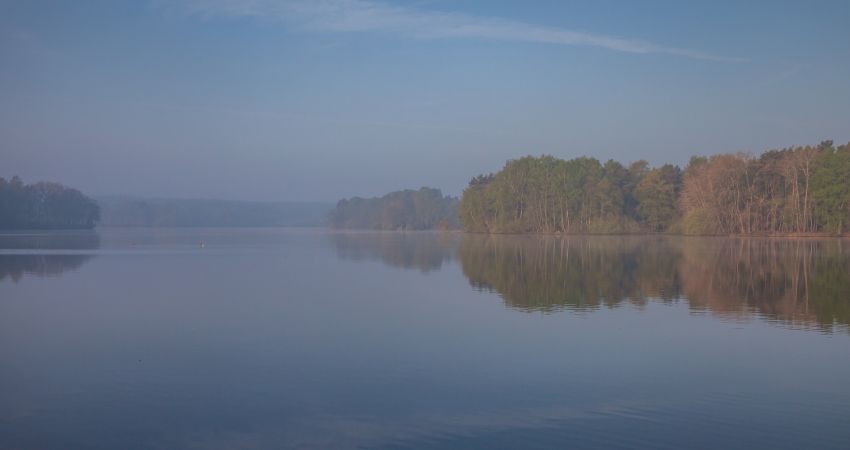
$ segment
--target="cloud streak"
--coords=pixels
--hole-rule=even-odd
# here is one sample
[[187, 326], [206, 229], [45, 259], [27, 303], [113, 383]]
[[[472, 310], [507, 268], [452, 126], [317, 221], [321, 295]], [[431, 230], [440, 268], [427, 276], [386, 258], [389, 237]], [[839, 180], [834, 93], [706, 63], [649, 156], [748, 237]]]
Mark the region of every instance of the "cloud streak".
[[619, 52], [638, 54], [665, 54], [700, 60], [727, 62], [746, 62], [745, 58], [721, 56], [692, 49], [661, 45], [641, 40], [536, 25], [519, 21], [457, 13], [428, 11], [381, 2], [366, 0], [187, 0], [186, 4], [190, 13], [207, 17], [251, 17], [284, 22], [298, 28], [310, 31], [348, 33], [364, 32], [383, 33], [410, 38], [429, 39], [472, 39], [557, 45], [596, 47]]

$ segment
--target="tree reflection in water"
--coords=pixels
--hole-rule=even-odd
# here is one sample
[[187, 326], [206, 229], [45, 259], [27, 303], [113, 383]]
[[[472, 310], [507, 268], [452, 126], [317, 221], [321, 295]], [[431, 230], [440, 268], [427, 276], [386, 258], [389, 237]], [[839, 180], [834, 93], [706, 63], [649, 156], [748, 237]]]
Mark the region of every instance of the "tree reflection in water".
[[379, 260], [391, 266], [409, 269], [419, 269], [422, 273], [440, 269], [444, 263], [453, 259], [460, 239], [460, 234], [451, 232], [444, 233], [430, 232], [336, 232], [329, 235], [338, 256], [342, 259], [359, 261], [364, 260]]
[[[0, 282], [7, 280], [18, 282], [27, 274], [39, 276], [58, 276], [65, 272], [77, 269], [95, 256], [91, 254], [83, 254], [75, 253], [81, 250], [91, 250], [100, 248], [100, 239], [98, 233], [91, 231], [76, 231], [62, 232], [51, 231], [47, 232], [17, 233], [6, 233], [0, 234]], [[65, 249], [72, 253], [62, 253]]]
[[457, 258], [464, 274], [474, 288], [498, 293], [508, 307], [523, 311], [555, 312], [560, 310], [587, 311], [626, 304], [642, 307], [650, 301], [671, 302], [684, 301], [696, 312], [708, 312], [728, 319], [747, 320], [755, 315], [792, 326], [814, 326], [824, 330], [850, 325], [850, 242], [838, 239], [705, 238], [666, 236], [531, 236], [422, 233], [331, 233], [331, 240], [340, 258], [355, 260], [379, 260], [391, 266], [427, 272], [441, 268], [444, 262]]
[[695, 310], [707, 311], [724, 317], [746, 319], [755, 314], [791, 325], [816, 326], [825, 330], [850, 324], [850, 249], [847, 242], [835, 239], [814, 240], [806, 239], [795, 240], [659, 237], [573, 237], [481, 236], [464, 236], [457, 254], [464, 272], [473, 287], [497, 292], [510, 307], [526, 311], [589, 310], [629, 303], [641, 306], [652, 299], [667, 302], [683, 299]]

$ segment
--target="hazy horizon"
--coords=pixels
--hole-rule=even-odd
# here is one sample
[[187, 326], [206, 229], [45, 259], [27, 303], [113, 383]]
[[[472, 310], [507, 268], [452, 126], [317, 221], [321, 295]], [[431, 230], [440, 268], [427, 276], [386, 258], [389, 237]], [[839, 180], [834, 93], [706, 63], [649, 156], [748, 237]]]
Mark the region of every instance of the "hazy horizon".
[[831, 140], [843, 144], [850, 140], [850, 27], [850, 2], [714, 2], [707, 4], [668, 2], [579, 2], [541, 1], [534, 4], [502, 1], [229, 0], [38, 2], [0, 0], [0, 145], [4, 162], [1, 176], [62, 182], [93, 196], [280, 201], [334, 202], [342, 197], [375, 197], [395, 190], [430, 186], [457, 197], [473, 175], [499, 170], [507, 160], [530, 154], [571, 158], [584, 155], [606, 160], [685, 164], [691, 155], [764, 150]]

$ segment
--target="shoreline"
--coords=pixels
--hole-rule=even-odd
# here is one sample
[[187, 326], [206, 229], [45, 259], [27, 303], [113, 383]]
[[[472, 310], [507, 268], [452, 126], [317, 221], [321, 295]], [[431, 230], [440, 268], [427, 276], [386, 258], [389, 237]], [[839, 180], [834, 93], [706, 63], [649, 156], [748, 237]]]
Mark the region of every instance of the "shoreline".
[[447, 229], [395, 230], [344, 228], [337, 228], [326, 226], [244, 226], [240, 227], [226, 226], [176, 226], [162, 227], [140, 226], [98, 226], [94, 228], [45, 228], [23, 229], [0, 229], [0, 235], [18, 235], [22, 233], [77, 232], [86, 233], [94, 233], [107, 230], [172, 229], [184, 230], [191, 229], [205, 229], [209, 230], [222, 229], [270, 230], [275, 229], [310, 230], [321, 230], [338, 233], [427, 233], [458, 234], [504, 236], [542, 236], [565, 237], [596, 236], [629, 236], [662, 237], [666, 236], [685, 237], [751, 238], [778, 238], [787, 239], [791, 238], [810, 239], [850, 239], [850, 233], [835, 234], [823, 232], [795, 233], [764, 233], [742, 234], [688, 234], [668, 232], [628, 232], [598, 233], [586, 232], [574, 233], [552, 232], [490, 232], [468, 231], [460, 229]]

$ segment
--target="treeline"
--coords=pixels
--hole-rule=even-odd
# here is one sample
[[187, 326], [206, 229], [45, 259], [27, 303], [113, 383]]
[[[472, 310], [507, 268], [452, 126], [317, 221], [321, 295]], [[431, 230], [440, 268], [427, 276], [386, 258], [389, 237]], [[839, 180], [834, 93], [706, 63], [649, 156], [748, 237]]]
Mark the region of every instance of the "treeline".
[[10, 180], [0, 177], [0, 229], [91, 229], [96, 225], [100, 217], [100, 208], [96, 202], [79, 191], [57, 183], [41, 182], [26, 184], [18, 177], [14, 176]]
[[424, 187], [418, 190], [405, 190], [392, 192], [381, 197], [365, 199], [358, 197], [340, 200], [330, 215], [329, 221], [332, 227], [342, 229], [406, 230], [453, 229], [460, 228], [457, 216], [457, 199], [450, 196], [444, 196], [440, 190]]
[[670, 164], [652, 169], [644, 160], [625, 166], [611, 159], [603, 164], [594, 158], [558, 159], [550, 156], [526, 157], [509, 161], [499, 173], [477, 176], [471, 180], [460, 201], [459, 216], [464, 229], [468, 231], [495, 233], [607, 233], [671, 231], [687, 234], [842, 233], [850, 230], [850, 144], [834, 148], [832, 141], [825, 141], [819, 145], [768, 151], [756, 158], [745, 154], [724, 154], [707, 157], [693, 157], [684, 170]]
[[147, 199], [116, 197], [107, 197], [98, 199], [102, 209], [101, 225], [109, 227], [269, 227], [316, 226], [323, 225], [331, 204], [306, 202], [254, 202], [200, 199]]

